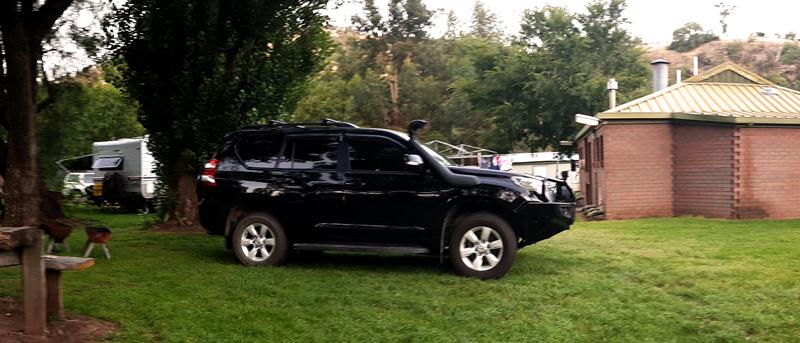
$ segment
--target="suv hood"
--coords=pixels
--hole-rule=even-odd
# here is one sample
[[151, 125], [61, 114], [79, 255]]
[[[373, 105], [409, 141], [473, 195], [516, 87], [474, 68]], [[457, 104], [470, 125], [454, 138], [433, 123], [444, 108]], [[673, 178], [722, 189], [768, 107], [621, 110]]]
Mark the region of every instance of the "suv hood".
[[450, 166], [449, 169], [454, 173], [468, 175], [472, 175], [480, 177], [506, 178], [510, 178], [513, 176], [517, 176], [532, 177], [534, 176], [518, 173], [495, 170], [478, 168], [472, 167], [458, 167]]

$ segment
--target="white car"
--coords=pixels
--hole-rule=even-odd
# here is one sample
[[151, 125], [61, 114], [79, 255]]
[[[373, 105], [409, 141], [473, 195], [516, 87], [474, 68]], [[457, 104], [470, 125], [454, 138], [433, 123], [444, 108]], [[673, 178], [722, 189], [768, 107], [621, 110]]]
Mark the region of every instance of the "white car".
[[77, 198], [82, 197], [88, 195], [86, 192], [86, 188], [93, 185], [93, 181], [94, 173], [90, 172], [77, 172], [67, 174], [64, 179], [64, 187], [61, 193], [66, 197], [73, 197]]

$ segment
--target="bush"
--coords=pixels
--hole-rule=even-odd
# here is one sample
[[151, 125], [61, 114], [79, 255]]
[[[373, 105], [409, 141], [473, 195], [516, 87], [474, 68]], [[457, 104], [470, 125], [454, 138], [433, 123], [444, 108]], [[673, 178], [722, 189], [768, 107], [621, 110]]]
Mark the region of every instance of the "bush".
[[800, 61], [800, 46], [794, 44], [790, 44], [786, 43], [781, 52], [781, 62], [784, 64], [794, 64]]
[[744, 47], [744, 42], [734, 41], [736, 42], [730, 42], [725, 45], [725, 49], [727, 57], [732, 60], [738, 60], [741, 58]]
[[708, 31], [704, 31], [700, 25], [696, 23], [690, 22], [673, 32], [673, 40], [667, 49], [679, 52], [688, 52], [708, 42], [719, 40], [719, 37]]

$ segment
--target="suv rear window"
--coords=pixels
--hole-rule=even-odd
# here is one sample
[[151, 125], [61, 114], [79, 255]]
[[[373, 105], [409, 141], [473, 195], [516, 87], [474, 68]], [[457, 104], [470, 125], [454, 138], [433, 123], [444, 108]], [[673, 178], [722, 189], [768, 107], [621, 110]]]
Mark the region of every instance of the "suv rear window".
[[274, 168], [279, 156], [280, 151], [283, 139], [283, 135], [275, 134], [258, 134], [254, 135], [246, 135], [240, 138], [239, 142], [236, 146], [236, 151], [243, 164], [249, 168]]
[[316, 169], [333, 170], [337, 169], [338, 161], [338, 136], [307, 136], [305, 137], [297, 137], [290, 140], [285, 147], [282, 158], [279, 164], [278, 168], [307, 169]]

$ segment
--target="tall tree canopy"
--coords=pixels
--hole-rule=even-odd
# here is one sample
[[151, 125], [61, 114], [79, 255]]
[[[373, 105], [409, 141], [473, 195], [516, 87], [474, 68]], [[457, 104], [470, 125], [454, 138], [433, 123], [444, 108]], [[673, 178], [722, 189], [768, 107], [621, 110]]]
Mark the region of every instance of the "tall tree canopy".
[[550, 6], [526, 12], [523, 18], [520, 40], [525, 46], [494, 70], [486, 81], [476, 87], [476, 101], [481, 109], [494, 118], [494, 140], [489, 146], [503, 150], [517, 146], [526, 149], [558, 148], [559, 140], [570, 139], [578, 127], [572, 122], [576, 113], [593, 114], [606, 109], [607, 98], [605, 86], [608, 79], [614, 77], [619, 81], [622, 100], [629, 99], [646, 86], [648, 78], [648, 70], [638, 43], [623, 27], [627, 20], [623, 16], [625, 5], [623, 0], [590, 2], [585, 13], [573, 13], [564, 8]]
[[323, 30], [326, 19], [320, 12], [327, 2], [322, 0], [297, 0], [283, 1], [253, 0], [229, 2], [214, 0], [193, 1], [187, 0], [143, 0], [126, 2], [114, 15], [115, 25], [108, 31], [118, 33], [118, 52], [128, 65], [123, 75], [124, 89], [140, 103], [139, 119], [149, 135], [150, 147], [159, 163], [157, 167], [162, 183], [166, 186], [170, 207], [178, 220], [188, 222], [194, 221], [196, 209], [195, 177], [203, 160], [212, 154], [223, 133], [249, 123], [279, 116], [293, 107], [290, 95], [317, 67], [326, 54], [327, 36]]
[[385, 116], [384, 126], [398, 127], [404, 124], [401, 111], [401, 90], [399, 86], [403, 66], [413, 59], [415, 47], [427, 39], [427, 30], [431, 24], [432, 13], [421, 0], [389, 0], [388, 9], [388, 16], [384, 18], [372, 0], [365, 0], [363, 16], [354, 16], [352, 20], [356, 28], [365, 36], [363, 40], [357, 41], [358, 47], [366, 51], [366, 57], [360, 71], [362, 78], [369, 71], [379, 73], [389, 87], [389, 99], [391, 105]]
[[36, 225], [40, 219], [40, 195], [41, 185], [37, 160], [36, 123], [36, 93], [38, 68], [38, 62], [42, 54], [42, 42], [51, 32], [56, 21], [72, 3], [72, 0], [5, 0], [0, 2], [0, 31], [2, 35], [2, 42], [0, 46], [0, 123], [7, 133], [7, 164], [4, 169], [5, 184], [4, 189], [6, 205], [3, 221], [6, 226]]
[[[351, 39], [340, 39], [341, 46], [331, 57], [326, 68], [311, 81], [313, 91], [306, 93], [294, 114], [301, 119], [317, 119], [325, 116], [355, 121], [363, 125], [399, 127], [408, 119], [428, 119], [431, 127], [421, 137], [483, 146], [501, 152], [520, 150], [558, 149], [558, 141], [572, 138], [577, 128], [573, 121], [575, 113], [592, 114], [604, 110], [607, 103], [606, 81], [613, 76], [620, 82], [619, 100], [631, 99], [647, 92], [649, 70], [636, 41], [623, 27], [625, 3], [620, 0], [591, 2], [583, 12], [575, 13], [559, 7], [548, 7], [526, 12], [518, 39], [510, 43], [497, 32], [493, 16], [478, 2], [475, 7], [470, 34], [457, 34], [455, 13], [448, 14], [449, 29], [441, 39], [391, 35], [391, 23], [407, 17], [399, 0], [389, 2], [388, 19], [383, 18], [374, 2], [369, 0], [365, 4], [363, 16], [353, 18], [359, 32], [349, 34]], [[374, 111], [394, 114], [383, 121]], [[389, 87], [378, 88], [381, 82]]]

